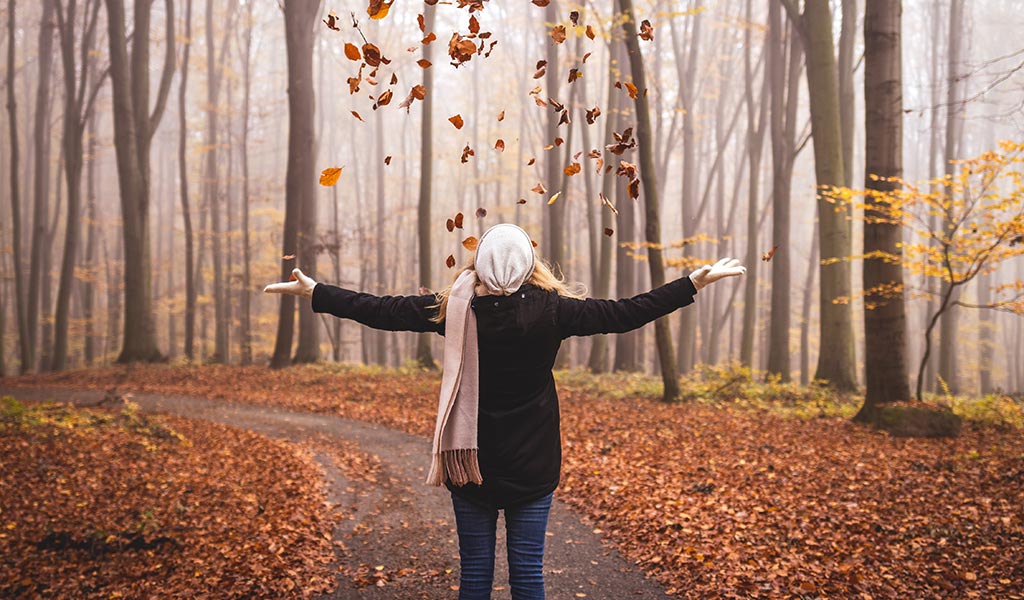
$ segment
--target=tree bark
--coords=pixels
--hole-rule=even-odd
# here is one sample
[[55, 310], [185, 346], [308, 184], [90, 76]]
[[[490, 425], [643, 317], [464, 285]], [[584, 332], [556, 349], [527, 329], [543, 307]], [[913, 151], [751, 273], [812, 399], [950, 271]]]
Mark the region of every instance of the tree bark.
[[[133, 35], [130, 57], [125, 31], [125, 15], [124, 0], [106, 0], [113, 104], [115, 150], [121, 196], [124, 269], [124, 318], [122, 350], [117, 360], [120, 364], [138, 361], [153, 362], [165, 359], [157, 348], [151, 284], [151, 263], [149, 215], [150, 195], [150, 148], [153, 134], [163, 114], [174, 68], [174, 0], [166, 0], [166, 54], [154, 110], [149, 110], [149, 35]], [[148, 0], [136, 0], [134, 11], [134, 31], [149, 31], [151, 4]]]
[[820, 276], [820, 337], [818, 362], [815, 377], [840, 390], [854, 390], [857, 384], [852, 314], [851, 302], [833, 302], [837, 299], [849, 299], [852, 294], [851, 268], [848, 259], [852, 252], [850, 228], [847, 222], [848, 211], [836, 211], [834, 205], [828, 201], [825, 187], [840, 186], [845, 182], [836, 65], [833, 40], [831, 11], [827, 0], [806, 0], [804, 13], [798, 25], [804, 36], [807, 56], [807, 77], [815, 158], [815, 174], [819, 189], [817, 194], [820, 231], [820, 251], [822, 262]]
[[[312, 63], [313, 27], [320, 3], [303, 0], [285, 0], [283, 8], [287, 49], [289, 114], [288, 156], [286, 178], [286, 204], [280, 278], [287, 281], [297, 264], [295, 256], [301, 251], [302, 268], [315, 278], [315, 261], [310, 262], [311, 231], [305, 231], [300, 244], [299, 229], [303, 210], [314, 198], [315, 171], [313, 162], [314, 140], [313, 124], [314, 110]], [[282, 295], [280, 303], [277, 335], [271, 368], [282, 368], [291, 363], [290, 355], [294, 332], [296, 300], [294, 296]], [[296, 354], [296, 361], [308, 359], [308, 354]], [[303, 300], [304, 309], [310, 310], [309, 301]]]
[[[618, 5], [624, 16], [623, 27], [633, 82], [639, 91], [635, 104], [637, 115], [637, 139], [645, 212], [645, 240], [653, 245], [648, 248], [648, 261], [652, 288], [666, 284], [665, 269], [661, 249], [659, 207], [656, 176], [652, 147], [653, 143], [643, 59], [639, 46], [636, 20], [632, 0], [618, 0]], [[655, 335], [664, 390], [662, 399], [667, 402], [678, 401], [681, 395], [668, 316], [655, 320]]]
[[[863, 285], [865, 292], [865, 401], [856, 418], [865, 421], [873, 421], [881, 404], [910, 400], [910, 393], [906, 359], [906, 320], [903, 287], [901, 224], [874, 221], [883, 215], [870, 208], [879, 204], [869, 196], [864, 225], [864, 248]], [[902, 99], [901, 0], [866, 0], [864, 27], [865, 51], [864, 95], [865, 99], [865, 189], [886, 192], [897, 190], [899, 185], [889, 179], [902, 177], [903, 104]], [[899, 260], [893, 261], [869, 257], [877, 252], [893, 255]], [[898, 291], [895, 295], [876, 292], [881, 285]]]
[[[423, 69], [422, 84], [427, 91], [423, 101], [421, 117], [421, 140], [419, 194], [417, 212], [417, 219], [420, 286], [431, 290], [432, 276], [431, 213], [433, 166], [433, 141], [432, 124], [434, 87], [433, 82], [433, 69]], [[416, 349], [416, 361], [421, 367], [433, 370], [437, 370], [437, 365], [433, 357], [431, 348], [432, 334], [424, 333], [417, 336]], [[424, 23], [426, 31], [433, 31], [436, 12], [435, 6], [424, 4]], [[423, 58], [428, 61], [433, 61], [433, 43], [423, 47]]]

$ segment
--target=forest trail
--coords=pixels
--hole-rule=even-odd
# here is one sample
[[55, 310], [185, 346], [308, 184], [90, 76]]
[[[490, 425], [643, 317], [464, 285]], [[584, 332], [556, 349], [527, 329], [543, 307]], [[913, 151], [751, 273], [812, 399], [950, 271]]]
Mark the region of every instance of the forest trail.
[[[436, 599], [457, 597], [451, 586], [458, 584], [458, 545], [449, 491], [424, 485], [430, 446], [426, 439], [373, 424], [323, 414], [300, 412], [176, 395], [132, 394], [131, 398], [145, 412], [162, 412], [227, 424], [299, 443], [347, 440], [381, 461], [375, 484], [350, 480], [327, 453], [316, 449], [315, 458], [326, 470], [329, 502], [345, 507], [347, 516], [334, 531], [336, 557], [349, 571], [348, 575], [339, 571], [337, 589], [323, 599]], [[545, 581], [549, 600], [626, 598], [649, 599], [666, 597], [663, 586], [645, 577], [556, 497], [549, 520], [545, 562]], [[23, 401], [53, 400], [90, 405], [104, 398], [104, 392], [55, 388], [0, 386], [0, 395], [10, 394]], [[493, 600], [509, 599], [503, 520], [499, 517]], [[357, 574], [370, 582], [381, 573], [386, 575], [385, 585], [356, 586], [351, 576]]]

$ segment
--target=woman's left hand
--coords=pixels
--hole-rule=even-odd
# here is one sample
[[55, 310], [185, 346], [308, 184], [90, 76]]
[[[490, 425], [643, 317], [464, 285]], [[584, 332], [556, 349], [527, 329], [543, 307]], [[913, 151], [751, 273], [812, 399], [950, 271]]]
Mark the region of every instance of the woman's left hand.
[[731, 259], [727, 257], [720, 260], [713, 265], [705, 265], [691, 273], [689, 276], [696, 289], [699, 290], [714, 282], [726, 277], [734, 276], [738, 276], [746, 273], [746, 267], [740, 265], [738, 259]]
[[311, 298], [312, 294], [317, 282], [305, 274], [300, 269], [296, 268], [291, 271], [294, 279], [286, 282], [267, 285], [264, 289], [264, 293], [276, 293], [293, 295], [307, 298]]

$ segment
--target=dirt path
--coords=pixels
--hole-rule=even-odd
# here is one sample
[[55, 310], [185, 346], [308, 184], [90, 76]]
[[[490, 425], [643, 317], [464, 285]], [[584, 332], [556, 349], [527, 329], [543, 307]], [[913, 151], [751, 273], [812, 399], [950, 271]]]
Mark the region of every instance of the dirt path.
[[[325, 599], [437, 599], [458, 597], [451, 587], [458, 584], [458, 543], [448, 490], [422, 485], [428, 465], [428, 440], [372, 424], [328, 415], [298, 412], [189, 397], [141, 394], [131, 396], [145, 411], [164, 412], [229, 424], [300, 443], [326, 439], [348, 440], [357, 443], [362, 451], [378, 458], [382, 469], [374, 484], [348, 479], [325, 451], [315, 454], [328, 476], [330, 502], [348, 508], [351, 518], [342, 521], [335, 532], [336, 558], [348, 571], [339, 575], [339, 588]], [[662, 587], [642, 575], [556, 498], [548, 525], [545, 567], [547, 598], [554, 600], [584, 598], [608, 599], [650, 599], [666, 597]], [[103, 392], [65, 389], [0, 386], [0, 394], [10, 394], [21, 400], [59, 400], [65, 402], [94, 403], [103, 397]], [[499, 517], [494, 600], [508, 600], [507, 569], [504, 548], [503, 521]], [[356, 586], [353, 575], [382, 585]]]

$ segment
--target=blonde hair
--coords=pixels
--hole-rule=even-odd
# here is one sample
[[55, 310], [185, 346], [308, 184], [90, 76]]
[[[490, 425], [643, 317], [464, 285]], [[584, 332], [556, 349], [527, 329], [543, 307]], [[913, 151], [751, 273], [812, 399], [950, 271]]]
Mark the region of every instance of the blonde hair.
[[[579, 299], [585, 298], [586, 292], [586, 286], [578, 282], [570, 284], [564, 278], [556, 275], [547, 261], [540, 258], [534, 249], [535, 266], [532, 273], [525, 283], [529, 283], [544, 290], [557, 292], [561, 296]], [[438, 303], [428, 306], [428, 308], [438, 308], [438, 314], [429, 319], [437, 324], [445, 320], [448, 298], [453, 284], [463, 272], [475, 268], [475, 251], [465, 264], [455, 272], [451, 283], [442, 290], [435, 293]]]

